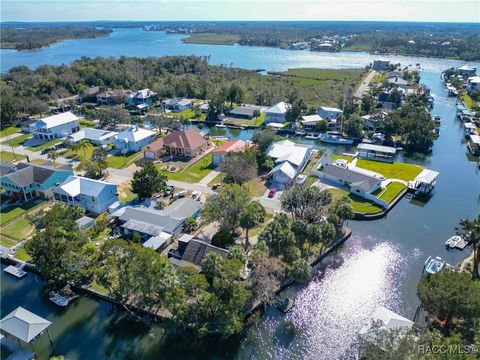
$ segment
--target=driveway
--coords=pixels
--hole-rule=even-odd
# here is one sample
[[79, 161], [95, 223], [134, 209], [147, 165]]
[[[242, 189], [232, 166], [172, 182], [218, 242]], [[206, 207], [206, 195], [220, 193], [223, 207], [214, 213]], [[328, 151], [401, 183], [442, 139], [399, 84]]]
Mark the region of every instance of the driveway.
[[359, 98], [361, 98], [365, 90], [369, 85], [376, 73], [374, 70], [370, 72], [362, 83], [357, 90], [354, 95], [354, 97]]

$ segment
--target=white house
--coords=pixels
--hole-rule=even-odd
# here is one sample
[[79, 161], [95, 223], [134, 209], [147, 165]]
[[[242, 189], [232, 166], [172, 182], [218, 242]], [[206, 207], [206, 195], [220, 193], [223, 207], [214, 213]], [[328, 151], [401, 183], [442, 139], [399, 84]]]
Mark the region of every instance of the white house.
[[280, 188], [286, 188], [291, 184], [297, 174], [301, 171], [309, 157], [311, 152], [311, 146], [302, 144], [297, 144], [288, 140], [273, 143], [268, 150], [268, 155], [275, 161], [275, 166], [269, 173], [272, 177], [273, 183]]
[[282, 101], [270, 107], [266, 110], [266, 114], [265, 121], [267, 123], [282, 123], [286, 121], [285, 117], [286, 117], [287, 112], [291, 109], [291, 104]]
[[472, 77], [469, 77], [467, 81], [467, 90], [469, 94], [472, 91], [477, 89], [480, 90], [480, 76], [476, 76]]
[[320, 117], [326, 120], [335, 120], [335, 121], [340, 118], [343, 114], [343, 111], [337, 108], [327, 107], [322, 106], [318, 108], [317, 113]]
[[152, 105], [156, 93], [147, 88], [145, 89], [139, 90], [134, 93], [129, 95], [126, 102], [132, 105], [137, 106], [141, 105], [148, 106]]
[[308, 115], [302, 116], [302, 120], [300, 122], [302, 126], [302, 129], [306, 131], [316, 131], [316, 129], [317, 123], [323, 120], [322, 117], [317, 114], [315, 115]]
[[92, 144], [97, 145], [107, 145], [114, 142], [116, 134], [118, 136], [118, 132], [109, 131], [100, 129], [88, 128], [83, 128], [77, 132], [70, 135], [68, 139], [75, 143], [80, 141], [85, 140]]
[[176, 99], [171, 99], [164, 101], [162, 105], [164, 109], [166, 109], [170, 110], [174, 112], [181, 112], [185, 110], [189, 109], [193, 107], [193, 103], [190, 99], [182, 98], [178, 98]]
[[31, 125], [30, 126], [30, 130], [33, 136], [33, 137], [49, 141], [57, 138], [61, 138], [69, 135], [80, 130], [79, 118], [71, 112], [65, 112], [55, 115], [54, 115], [38, 120]]
[[136, 152], [140, 150], [144, 147], [150, 144], [153, 140], [155, 133], [154, 131], [148, 130], [137, 126], [133, 126], [129, 128], [116, 135], [114, 145], [115, 143], [115, 148], [121, 150], [123, 153]]
[[391, 85], [395, 85], [401, 88], [402, 88], [406, 89], [408, 85], [408, 81], [398, 76], [393, 76], [388, 78], [388, 83]]
[[69, 205], [76, 205], [81, 207], [87, 211], [97, 214], [107, 211], [109, 206], [118, 201], [117, 185], [103, 181], [77, 176], [69, 176], [61, 185], [54, 189], [54, 199]]

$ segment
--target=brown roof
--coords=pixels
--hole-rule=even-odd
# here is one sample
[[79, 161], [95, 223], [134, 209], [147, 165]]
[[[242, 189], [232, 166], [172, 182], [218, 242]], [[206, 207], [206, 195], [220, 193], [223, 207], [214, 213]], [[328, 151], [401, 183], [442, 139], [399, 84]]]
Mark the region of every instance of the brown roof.
[[164, 140], [163, 138], [159, 138], [150, 144], [145, 147], [144, 150], [149, 150], [155, 152], [156, 152], [162, 149], [164, 145]]
[[245, 142], [241, 140], [231, 140], [226, 142], [220, 146], [216, 148], [211, 152], [212, 154], [228, 152], [235, 151], [243, 151], [245, 147]]
[[199, 131], [193, 128], [191, 128], [184, 131], [177, 131], [163, 138], [164, 144], [170, 147], [184, 148], [195, 149], [201, 146], [206, 144], [206, 140], [202, 137]]
[[191, 239], [188, 244], [182, 257], [182, 261], [186, 261], [198, 266], [201, 266], [204, 258], [209, 252], [215, 252], [225, 258], [228, 254], [228, 250], [223, 249], [197, 239]]

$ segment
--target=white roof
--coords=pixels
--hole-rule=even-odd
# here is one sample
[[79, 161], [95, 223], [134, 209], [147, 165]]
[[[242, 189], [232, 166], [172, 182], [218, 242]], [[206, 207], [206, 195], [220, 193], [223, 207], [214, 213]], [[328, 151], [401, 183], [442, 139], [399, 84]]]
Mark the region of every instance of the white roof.
[[282, 101], [270, 107], [266, 110], [266, 114], [267, 113], [284, 114], [288, 112], [287, 111], [291, 109], [291, 105], [283, 101]]
[[319, 107], [319, 111], [320, 109], [327, 112], [339, 113], [343, 113], [343, 111], [337, 108], [321, 106]]
[[173, 235], [170, 234], [162, 231], [159, 235], [150, 237], [147, 241], [143, 243], [143, 246], [147, 248], [152, 248], [150, 249], [156, 250], [158, 249], [166, 243]]
[[38, 120], [35, 124], [36, 127], [40, 127], [51, 128], [61, 125], [69, 123], [73, 121], [79, 120], [79, 118], [71, 112], [69, 111], [70, 112], [65, 112], [60, 114], [54, 115]]
[[268, 123], [267, 126], [274, 128], [283, 128], [284, 126], [284, 124], [282, 123], [270, 122], [272, 123]]
[[467, 83], [480, 83], [480, 76], [475, 76], [473, 77], [469, 77], [467, 81], [469, 82]]
[[457, 69], [457, 70], [472, 71], [476, 70], [476, 68], [471, 67], [467, 65], [464, 65], [458, 68]]
[[70, 135], [70, 138], [75, 142], [81, 141], [81, 140], [85, 139], [89, 140], [102, 141], [106, 139], [110, 138], [118, 134], [118, 132], [109, 131], [105, 130], [90, 128], [82, 128], [81, 130], [77, 132]]
[[74, 197], [80, 194], [96, 197], [103, 191], [106, 186], [112, 186], [116, 187], [116, 185], [108, 182], [77, 176], [69, 176], [59, 188], [64, 192], [70, 196]]
[[121, 140], [128, 142], [133, 142], [135, 143], [140, 141], [148, 137], [155, 135], [155, 132], [150, 130], [134, 126], [116, 135], [116, 139]]
[[433, 170], [427, 169], [423, 169], [421, 173], [415, 178], [415, 182], [416, 181], [429, 184], [433, 183], [435, 179], [439, 174], [439, 172]]
[[310, 148], [309, 146], [295, 143], [288, 140], [285, 140], [272, 144], [267, 154], [274, 159], [276, 163], [284, 162], [287, 161], [294, 165], [299, 166], [304, 160]]
[[150, 91], [150, 89], [146, 88], [147, 89], [138, 90], [133, 96], [133, 97], [143, 99], [147, 98], [150, 96], [154, 95], [154, 92]]
[[476, 129], [476, 125], [471, 122], [466, 122], [468, 123], [464, 123], [465, 130], [466, 129]]
[[357, 149], [361, 149], [370, 150], [378, 152], [388, 153], [391, 154], [395, 154], [396, 152], [396, 148], [392, 147], [385, 146], [372, 144], [364, 143], [360, 143], [357, 147]]
[[32, 340], [48, 327], [51, 323], [51, 322], [21, 307], [20, 306], [2, 319], [0, 321], [0, 328], [4, 331], [23, 341], [28, 343]]
[[293, 168], [289, 162], [283, 162], [272, 169], [269, 173], [269, 175], [270, 175], [276, 172], [281, 171], [291, 179], [292, 179], [295, 177], [296, 173], [295, 169]]
[[313, 115], [308, 115], [302, 116], [302, 118], [301, 123], [304, 124], [312, 123], [316, 123], [322, 120], [323, 120], [322, 117], [317, 114]]
[[475, 135], [471, 134], [472, 135], [469, 135], [471, 142], [475, 143], [476, 144], [480, 145], [480, 137], [479, 135]]
[[372, 331], [372, 322], [380, 322], [382, 324], [378, 330], [383, 331], [387, 331], [395, 329], [400, 330], [407, 331], [413, 327], [414, 322], [386, 308], [382, 306], [378, 306], [375, 310], [371, 316], [370, 323], [362, 328], [359, 333], [362, 335], [369, 335]]

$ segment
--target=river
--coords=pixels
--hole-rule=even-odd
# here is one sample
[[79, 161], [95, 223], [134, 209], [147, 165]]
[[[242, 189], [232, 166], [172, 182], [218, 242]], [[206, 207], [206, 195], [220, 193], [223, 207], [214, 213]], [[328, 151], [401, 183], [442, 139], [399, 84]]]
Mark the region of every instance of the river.
[[[441, 70], [464, 63], [457, 61], [396, 56], [386, 58], [406, 65], [420, 63], [422, 68], [421, 82], [429, 87], [435, 99], [432, 115], [441, 115], [442, 121], [440, 136], [435, 142], [432, 154], [423, 158], [399, 158], [405, 161], [420, 164], [440, 172], [434, 196], [425, 205], [404, 197], [385, 218], [369, 222], [349, 221], [353, 234], [339, 254], [331, 259], [315, 276], [308, 286], [291, 289], [297, 296], [296, 307], [286, 316], [272, 308], [243, 336], [223, 341], [211, 341], [195, 344], [187, 340], [169, 339], [160, 325], [150, 328], [125, 320], [117, 322], [112, 305], [86, 297], [76, 300], [66, 309], [59, 309], [49, 303], [37, 278], [31, 274], [19, 281], [1, 274], [1, 308], [2, 316], [20, 305], [54, 322], [50, 329], [54, 343], [51, 347], [46, 339], [34, 345], [40, 359], [47, 359], [50, 354], [63, 354], [69, 359], [265, 359], [338, 359], [354, 347], [356, 334], [377, 305], [383, 305], [412, 319], [417, 306], [416, 285], [420, 277], [423, 263], [429, 255], [439, 256], [456, 265], [469, 251], [447, 251], [443, 245], [447, 238], [451, 236], [460, 218], [476, 216], [480, 209], [480, 178], [473, 162], [469, 161], [463, 137], [462, 125], [455, 117], [455, 99], [448, 98], [440, 76]], [[30, 52], [1, 51], [3, 72], [13, 65], [37, 66], [42, 63], [60, 64], [70, 62], [81, 56], [149, 56], [187, 54], [211, 55], [210, 62], [254, 69], [281, 70], [296, 67], [346, 68], [365, 66], [377, 57], [364, 53], [318, 53], [255, 47], [194, 45], [180, 43], [181, 36], [173, 36], [158, 32], [144, 32], [139, 29], [117, 29], [109, 38], [67, 41], [42, 50]], [[245, 139], [251, 136], [251, 131], [212, 128], [210, 132]], [[340, 152], [344, 149], [330, 147], [329, 151]]]

